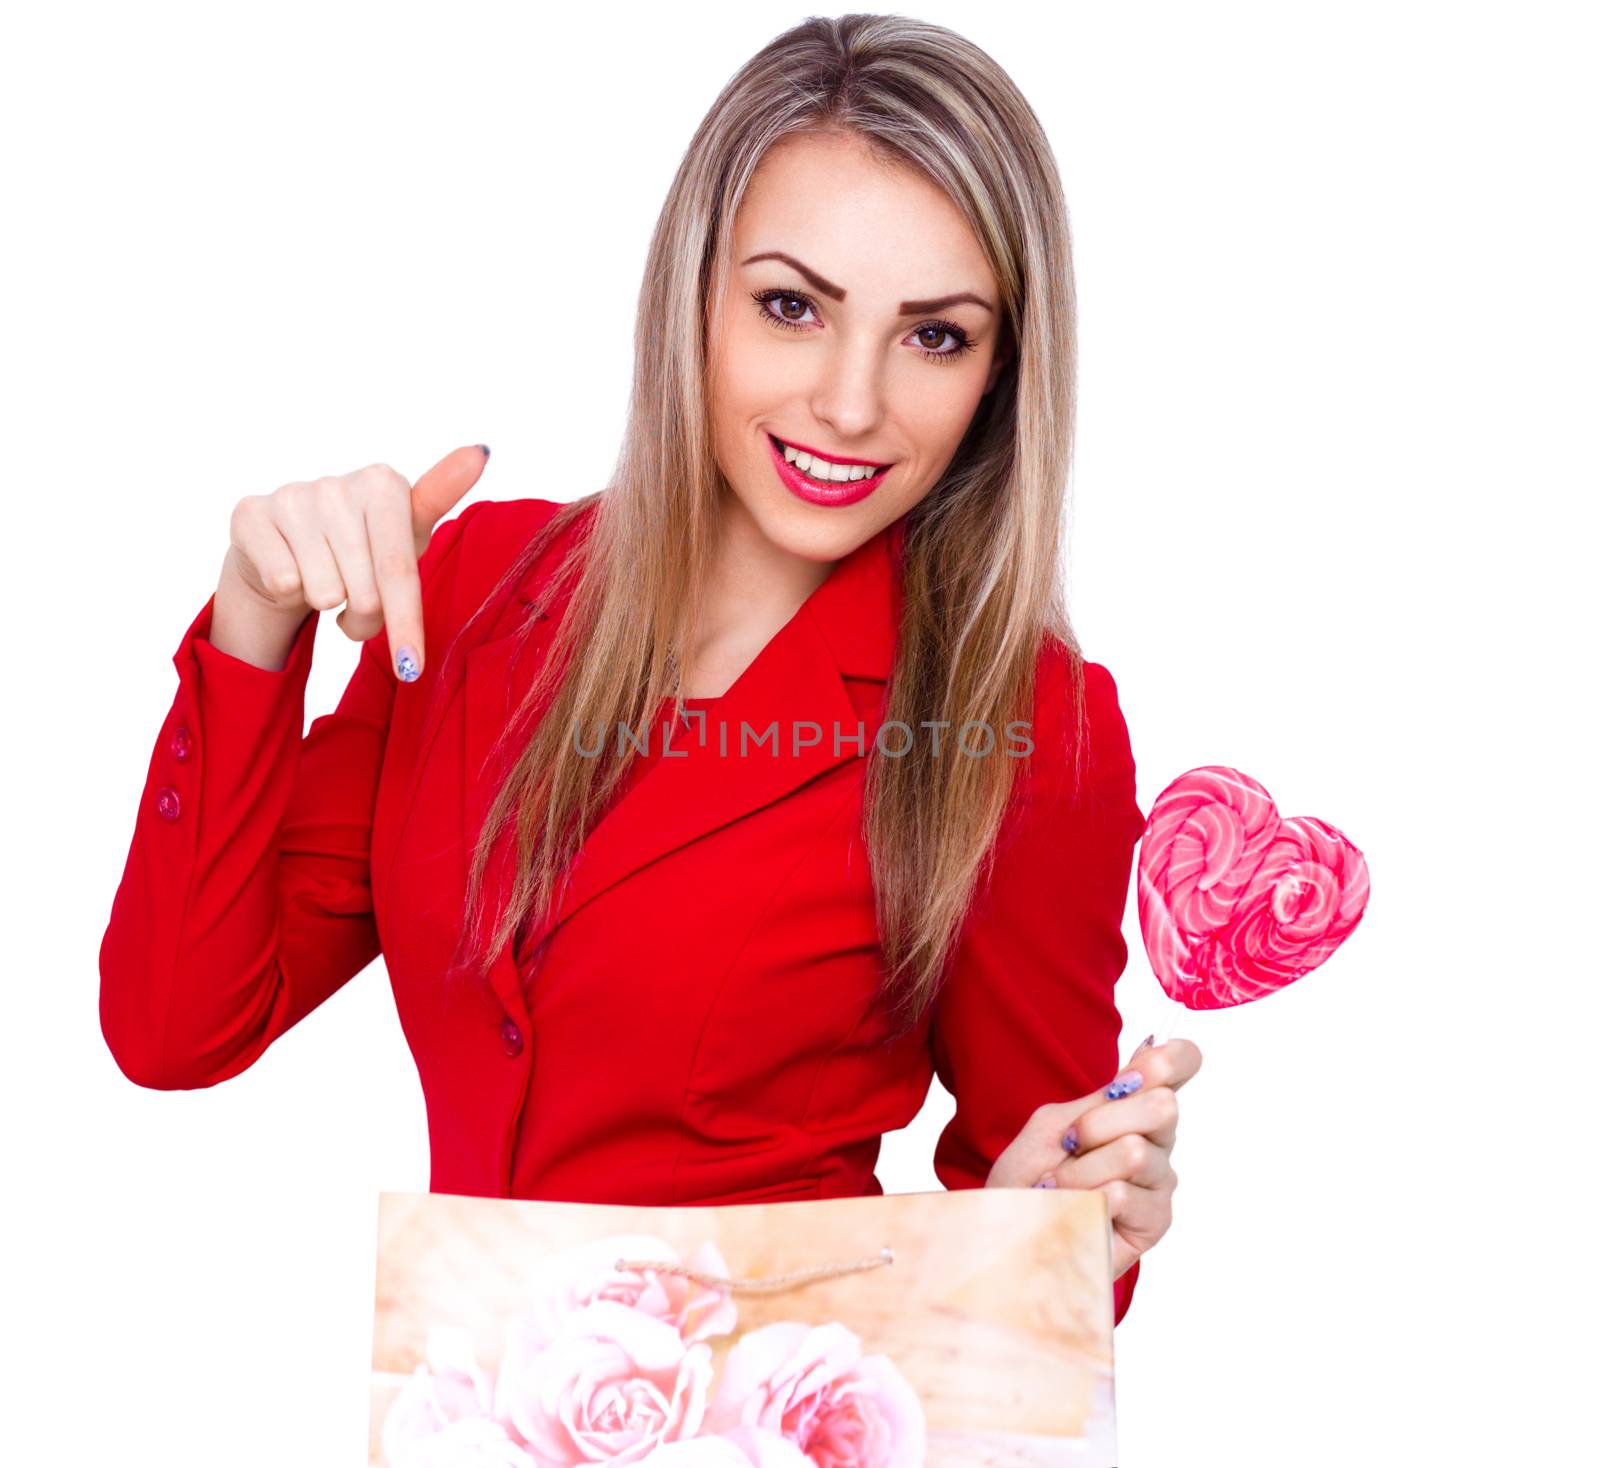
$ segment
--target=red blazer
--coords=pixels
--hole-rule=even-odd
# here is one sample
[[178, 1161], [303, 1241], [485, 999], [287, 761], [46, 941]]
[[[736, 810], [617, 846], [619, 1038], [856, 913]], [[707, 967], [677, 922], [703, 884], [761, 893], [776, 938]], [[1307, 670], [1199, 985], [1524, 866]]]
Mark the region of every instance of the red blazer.
[[[1084, 1095], [1117, 1072], [1120, 1025], [1112, 991], [1128, 957], [1121, 927], [1142, 816], [1135, 801], [1135, 767], [1111, 675], [1087, 664], [1088, 764], [1078, 799], [1050, 737], [1070, 711], [1060, 649], [1041, 658], [1030, 771], [1000, 833], [994, 877], [971, 907], [948, 983], [918, 1030], [892, 1044], [875, 993], [881, 959], [861, 820], [863, 775], [880, 723], [898, 626], [900, 521], [846, 556], [713, 707], [704, 743], [680, 734], [589, 835], [558, 907], [481, 981], [442, 982], [461, 925], [468, 857], [505, 763], [484, 764], [553, 635], [563, 607], [517, 632], [562, 543], [546, 554], [475, 642], [444, 664], [445, 647], [557, 501], [479, 501], [438, 527], [421, 561], [428, 667], [414, 685], [394, 676], [386, 633], [367, 641], [336, 709], [304, 729], [304, 695], [319, 612], [311, 612], [282, 671], [262, 670], [211, 646], [209, 599], [177, 645], [178, 689], [155, 742], [126, 865], [100, 949], [102, 1033], [120, 1069], [137, 1084], [164, 1089], [208, 1087], [245, 1071], [273, 1042], [382, 953], [426, 1100], [435, 1192], [648, 1205], [742, 1202], [882, 1193], [874, 1171], [882, 1134], [913, 1121], [936, 1072], [958, 1103], [932, 1159], [945, 1188], [976, 1187], [1037, 1105]], [[775, 718], [784, 738], [738, 755], [739, 722], [763, 732]], [[788, 745], [792, 720], [812, 720], [828, 733], [797, 753]], [[1127, 1311], [1138, 1265], [1115, 1282], [1116, 1321]], [[503, 893], [510, 833], [496, 849], [495, 891]], [[715, 733], [719, 717], [731, 732], [725, 757]]]

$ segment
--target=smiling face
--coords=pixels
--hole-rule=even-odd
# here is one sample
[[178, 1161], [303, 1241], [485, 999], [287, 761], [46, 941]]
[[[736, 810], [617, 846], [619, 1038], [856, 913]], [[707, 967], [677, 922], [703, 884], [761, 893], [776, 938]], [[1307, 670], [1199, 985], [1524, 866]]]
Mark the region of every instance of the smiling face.
[[[809, 560], [835, 562], [908, 511], [934, 487], [954, 455], [981, 400], [1005, 364], [995, 353], [1002, 333], [999, 290], [976, 239], [944, 192], [910, 169], [875, 160], [858, 138], [807, 135], [786, 139], [764, 155], [737, 213], [721, 331], [711, 340], [713, 434], [717, 462], [740, 509], [774, 547]], [[890, 467], [864, 480], [841, 479], [840, 463]], [[797, 459], [796, 450], [817, 451], [826, 462]]]

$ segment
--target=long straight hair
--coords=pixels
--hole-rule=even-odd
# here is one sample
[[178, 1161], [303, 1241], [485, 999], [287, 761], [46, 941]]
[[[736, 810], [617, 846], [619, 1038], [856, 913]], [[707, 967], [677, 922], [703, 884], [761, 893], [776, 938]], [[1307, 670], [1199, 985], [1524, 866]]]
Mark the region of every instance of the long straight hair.
[[[1069, 224], [1057, 165], [1038, 118], [1005, 71], [980, 48], [947, 28], [896, 15], [810, 17], [767, 44], [732, 77], [697, 129], [673, 179], [650, 243], [635, 325], [635, 363], [624, 440], [608, 487], [564, 506], [523, 549], [477, 615], [523, 578], [577, 516], [586, 518], [555, 578], [571, 595], [548, 656], [506, 733], [526, 740], [494, 798], [470, 862], [467, 897], [474, 964], [492, 965], [528, 918], [552, 905], [569, 864], [624, 776], [633, 751], [580, 755], [565, 732], [573, 727], [641, 727], [675, 691], [671, 649], [695, 646], [699, 596], [715, 546], [722, 479], [712, 451], [706, 336], [722, 307], [738, 204], [765, 152], [781, 140], [803, 134], [851, 135], [881, 160], [920, 171], [960, 207], [998, 282], [1006, 363], [938, 484], [904, 517], [903, 611], [885, 718], [1001, 727], [1032, 718], [1037, 664], [1048, 639], [1064, 654], [1070, 703], [1067, 756], [1078, 779], [1083, 739], [1083, 662], [1069, 622], [1060, 567], [1076, 399], [1076, 315]], [[862, 805], [883, 961], [881, 991], [898, 1036], [917, 1024], [939, 987], [970, 905], [984, 878], [1013, 789], [1014, 758], [938, 758], [921, 739], [899, 758], [869, 752]], [[485, 937], [486, 873], [500, 831], [515, 825], [514, 877], [500, 917]]]

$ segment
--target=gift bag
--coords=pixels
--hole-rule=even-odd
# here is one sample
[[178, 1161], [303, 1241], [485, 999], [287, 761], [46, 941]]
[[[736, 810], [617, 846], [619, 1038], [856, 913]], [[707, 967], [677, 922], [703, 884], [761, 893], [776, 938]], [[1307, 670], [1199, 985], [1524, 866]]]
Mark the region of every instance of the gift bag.
[[708, 1206], [640, 1207], [390, 1193], [380, 1195], [369, 1462], [397, 1468], [554, 1468], [603, 1462], [664, 1468], [1033, 1468], [1107, 1468], [1115, 1463], [1110, 1222], [1102, 1191], [1002, 1188]]

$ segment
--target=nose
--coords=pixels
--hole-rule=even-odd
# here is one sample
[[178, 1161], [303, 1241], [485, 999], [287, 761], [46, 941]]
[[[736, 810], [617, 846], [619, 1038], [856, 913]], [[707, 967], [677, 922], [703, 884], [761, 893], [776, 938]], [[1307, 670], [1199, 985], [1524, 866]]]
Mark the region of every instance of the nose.
[[885, 411], [885, 388], [887, 368], [880, 346], [863, 335], [858, 341], [841, 338], [833, 351], [817, 354], [818, 377], [811, 394], [811, 409], [818, 423], [825, 425], [841, 448], [871, 437], [882, 423]]

